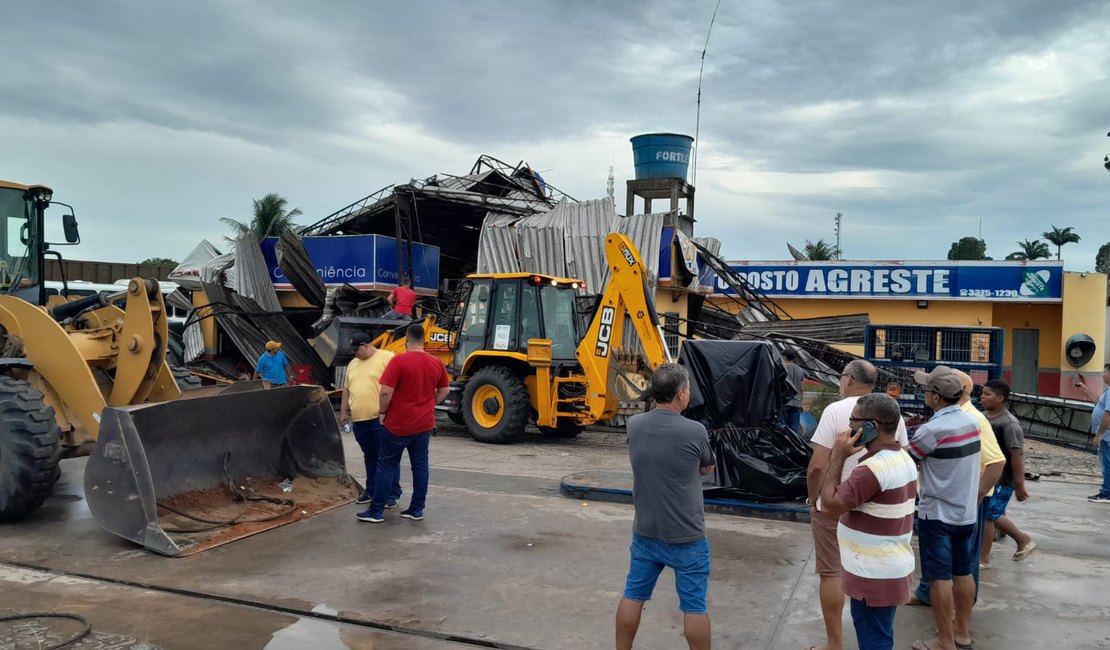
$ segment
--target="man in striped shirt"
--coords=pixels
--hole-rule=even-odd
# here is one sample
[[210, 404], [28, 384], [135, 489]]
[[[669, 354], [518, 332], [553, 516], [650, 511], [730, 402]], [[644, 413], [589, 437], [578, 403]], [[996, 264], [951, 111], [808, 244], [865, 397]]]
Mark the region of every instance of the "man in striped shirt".
[[969, 629], [976, 588], [973, 575], [978, 562], [975, 540], [979, 508], [980, 460], [980, 425], [973, 416], [961, 409], [959, 403], [964, 390], [961, 380], [950, 367], [938, 366], [929, 373], [915, 372], [915, 380], [924, 387], [925, 404], [935, 411], [930, 420], [918, 428], [907, 449], [910, 455], [920, 462], [921, 494], [918, 510], [918, 534], [923, 578], [930, 583], [930, 595], [937, 637], [929, 641], [916, 641], [913, 647], [919, 650], [953, 650], [973, 647]]
[[[858, 398], [849, 420], [852, 430], [839, 432], [832, 451], [821, 492], [823, 512], [840, 517], [837, 534], [843, 571], [843, 589], [851, 601], [851, 612], [860, 650], [888, 650], [893, 647], [893, 630], [896, 608], [909, 602], [915, 564], [911, 541], [917, 474], [915, 463], [903, 449], [896, 436], [901, 416], [897, 402], [887, 395], [874, 393]], [[847, 479], [837, 485], [845, 459], [864, 449], [866, 453]]]

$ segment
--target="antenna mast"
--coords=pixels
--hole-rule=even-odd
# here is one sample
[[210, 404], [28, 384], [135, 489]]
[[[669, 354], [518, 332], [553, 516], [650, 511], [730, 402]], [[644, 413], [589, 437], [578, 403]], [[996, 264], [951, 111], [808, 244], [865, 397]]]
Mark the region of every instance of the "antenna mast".
[[700, 64], [697, 97], [696, 124], [692, 165], [691, 184], [696, 187], [697, 159], [698, 146], [700, 143], [699, 137], [700, 133], [700, 113], [702, 89], [702, 78], [704, 70], [704, 64], [707, 53], [708, 44], [715, 18], [720, 6], [721, 0], [718, 0], [710, 22], [704, 46], [700, 54], [701, 63]]
[[834, 230], [836, 238], [836, 260], [842, 260], [843, 258], [841, 245], [842, 225], [842, 221], [843, 213], [838, 210], [834, 219]]

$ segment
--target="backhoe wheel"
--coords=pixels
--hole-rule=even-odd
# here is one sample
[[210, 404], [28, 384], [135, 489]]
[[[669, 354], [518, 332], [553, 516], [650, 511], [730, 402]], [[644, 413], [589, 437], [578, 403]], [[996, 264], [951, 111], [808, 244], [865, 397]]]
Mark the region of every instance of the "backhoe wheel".
[[170, 368], [178, 388], [183, 391], [201, 387], [202, 385], [200, 378], [190, 372], [187, 368], [171, 365]]
[[573, 420], [566, 418], [558, 418], [558, 419], [555, 427], [538, 426], [540, 433], [546, 437], [553, 438], [572, 438], [577, 436], [582, 432], [584, 428]]
[[60, 475], [60, 432], [53, 409], [44, 405], [42, 394], [25, 381], [0, 375], [0, 522], [16, 519], [38, 508], [52, 492], [55, 483]]
[[456, 425], [465, 425], [466, 421], [463, 413], [459, 412], [447, 411], [446, 413], [448, 418]]
[[522, 435], [530, 414], [531, 404], [527, 390], [522, 380], [506, 368], [499, 366], [488, 366], [477, 371], [468, 381], [463, 394], [463, 413], [469, 431], [473, 438], [480, 442], [502, 444], [513, 442]]

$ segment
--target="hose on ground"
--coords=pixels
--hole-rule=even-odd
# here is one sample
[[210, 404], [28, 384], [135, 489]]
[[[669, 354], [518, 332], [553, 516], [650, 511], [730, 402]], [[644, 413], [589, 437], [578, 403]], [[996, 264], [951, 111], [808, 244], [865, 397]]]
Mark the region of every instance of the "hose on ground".
[[55, 650], [69, 646], [74, 644], [81, 640], [91, 632], [91, 623], [85, 618], [77, 614], [61, 612], [41, 612], [37, 613], [25, 613], [10, 615], [0, 615], [0, 623], [7, 622], [29, 620], [44, 618], [66, 619], [76, 621], [82, 625], [83, 629], [67, 640], [53, 645], [45, 646], [39, 646], [44, 650]]
[[[298, 508], [295, 500], [252, 494], [244, 490], [240, 490], [231, 476], [230, 467], [231, 454], [227, 453], [224, 457], [223, 469], [225, 478], [235, 500], [243, 503], [243, 509], [233, 518], [221, 520], [215, 520], [188, 513], [162, 503], [156, 504], [161, 508], [179, 516], [204, 524], [210, 524], [205, 526], [186, 528], [177, 528], [163, 527], [164, 531], [170, 533], [192, 533], [205, 532], [244, 523], [260, 523], [272, 521], [287, 516]], [[281, 512], [265, 517], [248, 519], [244, 518], [252, 502], [267, 503], [286, 506]]]

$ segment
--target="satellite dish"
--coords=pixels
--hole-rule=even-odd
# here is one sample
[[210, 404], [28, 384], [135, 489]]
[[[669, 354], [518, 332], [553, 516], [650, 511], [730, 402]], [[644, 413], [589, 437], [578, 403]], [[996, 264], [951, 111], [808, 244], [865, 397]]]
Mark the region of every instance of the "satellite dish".
[[800, 251], [789, 243], [787, 243], [788, 249], [793, 258], [797, 261], [808, 261], [809, 259], [804, 253]]

